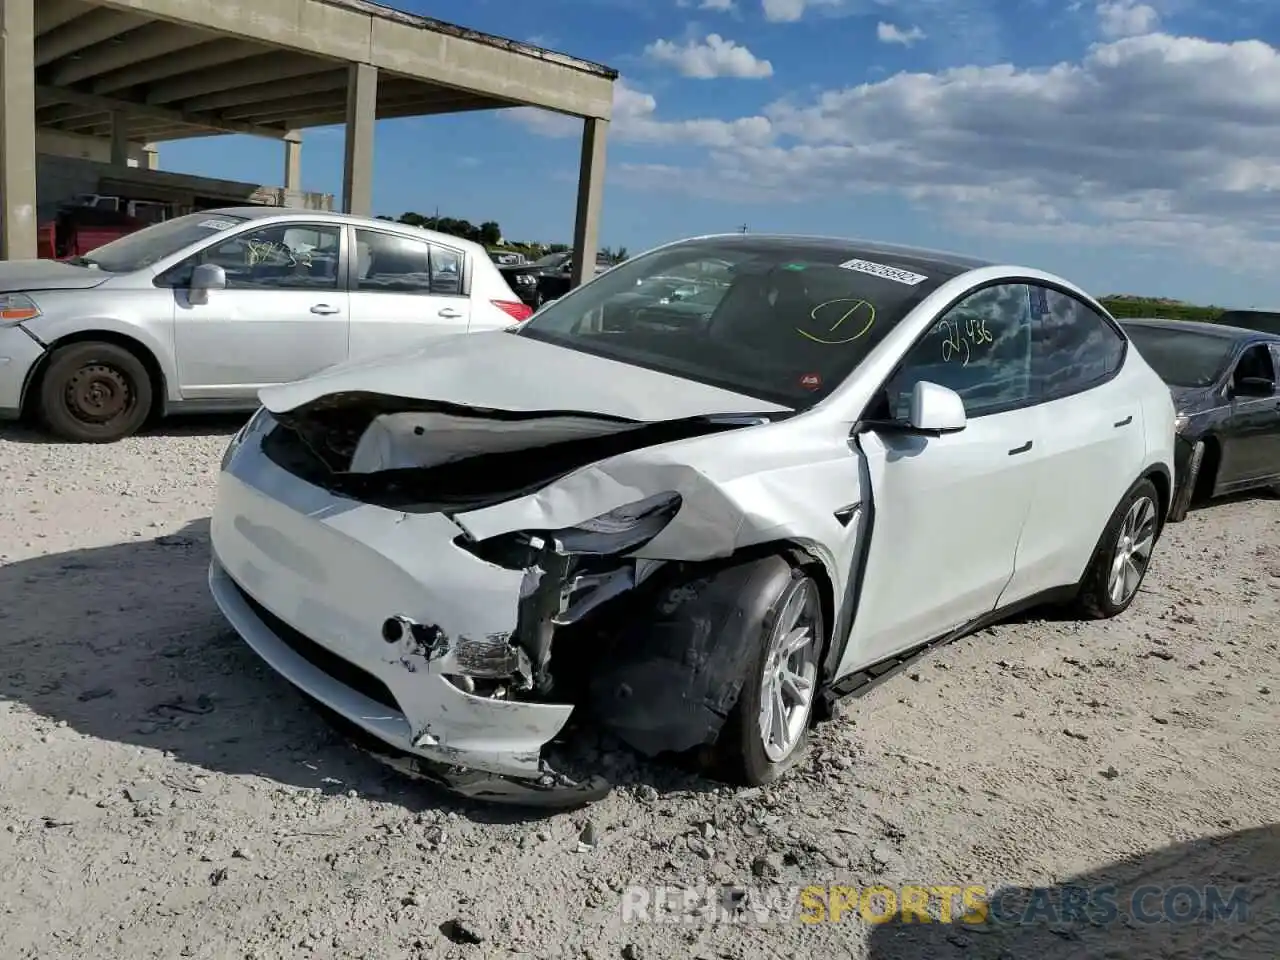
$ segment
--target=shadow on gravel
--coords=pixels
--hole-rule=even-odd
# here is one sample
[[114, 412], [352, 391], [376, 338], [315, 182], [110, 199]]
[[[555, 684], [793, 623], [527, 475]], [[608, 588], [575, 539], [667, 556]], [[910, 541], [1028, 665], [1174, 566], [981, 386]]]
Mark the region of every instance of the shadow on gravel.
[[898, 918], [871, 928], [867, 942], [867, 960], [935, 960], [951, 957], [985, 960], [1265, 960], [1280, 956], [1280, 826], [1272, 825], [1177, 844], [1120, 861], [1045, 888], [1005, 888], [987, 893], [988, 909], [985, 922], [962, 923], [957, 917], [951, 922], [914, 923]]
[[[225, 414], [193, 415], [189, 414], [164, 419], [143, 428], [136, 436], [143, 437], [166, 437], [231, 436], [247, 421], [249, 414]], [[0, 441], [32, 445], [62, 444], [67, 442], [54, 437], [38, 423], [24, 421], [0, 424]]]
[[[334, 792], [350, 791], [412, 810], [441, 806], [480, 822], [514, 822], [545, 817], [545, 812], [463, 801], [387, 769], [337, 735], [292, 687], [263, 664], [224, 623], [207, 590], [208, 521], [190, 523], [179, 534], [29, 559], [0, 566], [0, 700], [16, 701], [87, 736], [170, 752], [182, 762], [229, 775], [256, 775], [288, 785]], [[715, 785], [683, 771], [627, 760], [616, 782], [647, 784], [661, 791], [707, 789]]]

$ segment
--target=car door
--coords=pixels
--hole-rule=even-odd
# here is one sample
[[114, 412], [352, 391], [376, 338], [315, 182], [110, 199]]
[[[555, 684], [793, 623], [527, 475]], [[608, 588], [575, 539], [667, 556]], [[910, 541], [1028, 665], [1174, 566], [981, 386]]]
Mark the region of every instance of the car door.
[[906, 356], [886, 385], [891, 420], [905, 420], [911, 392], [917, 381], [933, 382], [955, 390], [964, 401], [968, 424], [958, 433], [924, 437], [893, 429], [873, 429], [857, 439], [867, 462], [874, 506], [869, 551], [842, 672], [874, 662], [936, 638], [991, 612], [1013, 573], [1017, 545], [1034, 492], [1042, 441], [1031, 376], [1031, 327], [1026, 290], [1021, 284], [998, 284], [975, 291], [941, 315]]
[[[1230, 405], [1229, 417], [1219, 436], [1221, 448], [1216, 487], [1219, 493], [1228, 493], [1253, 487], [1270, 481], [1280, 470], [1280, 396], [1276, 392], [1276, 363], [1268, 343], [1260, 342], [1247, 346], [1236, 361], [1227, 379], [1228, 398]], [[1271, 381], [1272, 387], [1269, 395], [1256, 396], [1240, 389], [1240, 381], [1245, 378]]]
[[417, 349], [434, 336], [467, 331], [470, 321], [470, 301], [464, 285], [465, 263], [463, 252], [429, 240], [375, 229], [351, 228], [354, 238], [350, 280], [352, 317], [351, 358], [356, 359]]
[[[332, 223], [299, 221], [252, 227], [213, 244], [168, 272], [159, 282], [175, 289], [175, 349], [180, 388], [184, 399], [252, 401], [261, 387], [301, 379], [348, 358], [349, 299], [343, 281], [342, 225]], [[191, 303], [188, 286], [195, 265], [214, 264], [224, 268], [227, 288], [209, 291], [207, 302]]]
[[1114, 322], [1074, 295], [1042, 284], [1027, 284], [1034, 331], [1034, 388], [1040, 400], [1042, 454], [1035, 496], [1017, 552], [1016, 569], [1001, 605], [1075, 583], [1081, 576], [1112, 513], [1129, 487], [1136, 481], [1145, 458], [1141, 398], [1148, 382], [1134, 365], [1125, 370], [1128, 342]]

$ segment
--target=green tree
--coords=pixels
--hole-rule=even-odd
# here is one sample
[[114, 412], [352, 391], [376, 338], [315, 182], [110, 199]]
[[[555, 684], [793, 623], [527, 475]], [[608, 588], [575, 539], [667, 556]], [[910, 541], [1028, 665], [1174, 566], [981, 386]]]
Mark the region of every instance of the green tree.
[[494, 246], [499, 245], [502, 241], [502, 236], [501, 229], [498, 223], [493, 221], [487, 221], [479, 225], [478, 229], [479, 235], [479, 242], [487, 246]]

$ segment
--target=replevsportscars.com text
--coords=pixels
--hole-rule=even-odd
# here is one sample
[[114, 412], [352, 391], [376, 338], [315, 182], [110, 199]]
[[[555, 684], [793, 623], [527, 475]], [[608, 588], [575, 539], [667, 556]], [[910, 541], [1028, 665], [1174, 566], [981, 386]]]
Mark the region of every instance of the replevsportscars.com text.
[[1066, 886], [1042, 888], [1000, 887], [941, 883], [893, 886], [863, 886], [851, 885], [693, 886], [634, 885], [623, 890], [620, 907], [623, 922], [681, 924], [732, 923], [741, 924], [928, 923], [1001, 926], [1085, 923], [1096, 926], [1119, 922], [1145, 924], [1248, 923], [1249, 896], [1247, 886], [1145, 885], [1122, 891], [1115, 886]]

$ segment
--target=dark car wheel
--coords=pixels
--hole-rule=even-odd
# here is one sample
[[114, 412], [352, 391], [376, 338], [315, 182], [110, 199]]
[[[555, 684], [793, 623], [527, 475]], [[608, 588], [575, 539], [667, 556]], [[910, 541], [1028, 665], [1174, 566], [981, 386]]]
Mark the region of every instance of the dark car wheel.
[[61, 347], [54, 352], [41, 380], [38, 399], [41, 418], [53, 433], [63, 439], [75, 442], [108, 443], [130, 436], [141, 427], [151, 412], [153, 396], [149, 373], [137, 356], [125, 348], [110, 343], [84, 342]]
[[750, 786], [766, 784], [789, 770], [804, 753], [819, 689], [821, 659], [825, 643], [825, 627], [819, 591], [813, 577], [796, 568], [789, 577], [774, 578], [767, 587], [772, 591], [767, 614], [759, 625], [758, 645], [748, 668], [738, 701], [716, 743], [717, 764], [724, 779]]
[[1132, 602], [1146, 574], [1160, 528], [1158, 492], [1151, 481], [1144, 478], [1131, 488], [1113, 512], [1082, 581], [1076, 605], [1080, 614], [1088, 619], [1101, 619], [1113, 617], [1123, 612]]

